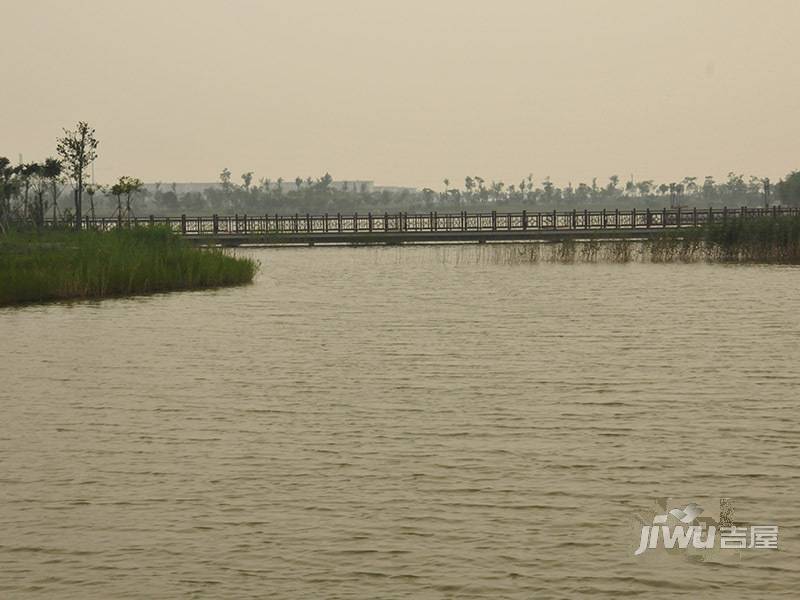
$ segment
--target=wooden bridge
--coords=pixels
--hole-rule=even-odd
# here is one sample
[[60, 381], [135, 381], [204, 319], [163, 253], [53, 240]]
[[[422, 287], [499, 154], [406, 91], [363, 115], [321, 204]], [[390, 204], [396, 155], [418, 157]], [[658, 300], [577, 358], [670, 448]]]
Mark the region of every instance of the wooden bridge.
[[620, 210], [550, 212], [476, 213], [411, 213], [295, 215], [218, 215], [191, 217], [184, 215], [177, 217], [85, 218], [85, 227], [105, 231], [125, 227], [162, 226], [201, 244], [233, 246], [241, 245], [326, 244], [390, 244], [446, 242], [479, 242], [534, 240], [597, 239], [643, 239], [668, 229], [694, 228], [731, 219], [771, 216], [775, 218], [800, 215], [800, 208], [777, 207], [767, 208], [704, 209]]

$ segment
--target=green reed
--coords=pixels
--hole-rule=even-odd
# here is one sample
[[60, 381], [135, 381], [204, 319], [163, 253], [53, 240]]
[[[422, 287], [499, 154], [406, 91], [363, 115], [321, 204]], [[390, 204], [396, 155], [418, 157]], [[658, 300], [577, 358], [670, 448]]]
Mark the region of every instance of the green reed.
[[77, 232], [60, 231], [17, 233], [0, 236], [0, 305], [67, 299], [87, 299], [236, 285], [251, 282], [258, 268], [257, 263], [250, 259], [230, 256], [218, 249], [199, 249], [164, 229], [144, 228], [103, 233], [90, 231]]
[[666, 229], [645, 240], [588, 238], [581, 240], [568, 239], [561, 242], [538, 242], [493, 245], [485, 250], [484, 258], [495, 264], [560, 263], [617, 263], [640, 262], [666, 263], [685, 262], [720, 262], [800, 264], [800, 217], [766, 217], [733, 218], [696, 228]]
[[707, 260], [711, 261], [730, 262], [800, 264], [800, 217], [764, 217], [732, 218], [694, 229], [671, 230], [649, 241], [649, 249], [653, 262]]

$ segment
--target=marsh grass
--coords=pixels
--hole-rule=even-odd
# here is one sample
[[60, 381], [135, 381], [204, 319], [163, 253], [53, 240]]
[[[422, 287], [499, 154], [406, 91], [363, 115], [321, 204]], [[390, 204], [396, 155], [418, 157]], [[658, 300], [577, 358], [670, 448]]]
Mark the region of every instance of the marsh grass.
[[231, 256], [218, 249], [199, 249], [166, 230], [143, 228], [105, 233], [60, 231], [17, 233], [0, 236], [0, 306], [43, 301], [98, 298], [236, 285], [251, 282], [259, 266], [254, 260]]
[[567, 240], [558, 243], [540, 242], [492, 245], [487, 251], [489, 261], [497, 264], [550, 263], [598, 262], [621, 263], [635, 262], [674, 263], [712, 262], [800, 264], [800, 217], [767, 217], [761, 217], [730, 220], [695, 229], [688, 228], [667, 230], [647, 240], [607, 239]]
[[800, 217], [783, 217], [777, 218], [766, 216], [742, 219], [736, 218], [695, 229], [665, 232], [658, 237], [648, 241], [648, 251], [653, 262], [672, 262], [676, 261], [691, 262], [698, 261], [756, 263], [800, 264]]
[[622, 263], [640, 261], [644, 258], [645, 250], [641, 241], [619, 239], [615, 240], [565, 240], [561, 242], [535, 242], [486, 245], [479, 255], [481, 259], [492, 264], [505, 264], [558, 263], [563, 264], [609, 262]]

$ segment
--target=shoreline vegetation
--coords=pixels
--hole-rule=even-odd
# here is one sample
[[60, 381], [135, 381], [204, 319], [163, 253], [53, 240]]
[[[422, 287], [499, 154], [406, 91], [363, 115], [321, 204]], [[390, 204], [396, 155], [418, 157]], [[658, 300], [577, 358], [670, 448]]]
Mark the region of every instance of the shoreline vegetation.
[[[771, 206], [770, 180], [730, 173], [725, 183], [688, 177], [679, 182], [657, 185], [652, 181], [623, 181], [614, 174], [606, 185], [588, 184], [558, 188], [546, 177], [538, 187], [531, 175], [512, 185], [467, 175], [462, 189], [445, 178], [443, 190], [400, 188], [395, 192], [370, 190], [369, 182], [335, 182], [329, 173], [319, 178], [295, 179], [293, 189], [284, 190], [284, 180], [264, 178], [254, 185], [252, 172], [241, 174], [242, 185], [236, 185], [228, 168], [221, 171], [219, 184], [198, 194], [178, 196], [176, 184], [163, 192], [159, 183], [151, 194], [139, 178], [124, 175], [111, 187], [89, 183], [89, 168], [97, 158], [98, 141], [90, 124], [79, 120], [74, 130], [66, 130], [56, 143], [56, 158], [13, 166], [8, 158], [0, 156], [0, 306], [61, 300], [93, 299], [237, 285], [252, 282], [259, 265], [254, 260], [227, 255], [222, 249], [200, 249], [163, 227], [136, 227], [135, 208], [149, 208], [151, 213], [202, 212], [207, 209], [258, 214], [273, 213], [388, 210], [421, 207], [430, 210], [481, 208], [506, 209], [607, 208], [671, 206], [680, 208], [691, 198], [712, 205]], [[586, 261], [717, 262], [800, 264], [800, 217], [774, 218], [735, 219], [694, 229], [667, 232], [647, 241], [566, 241], [556, 244], [514, 244], [492, 250], [497, 261], [507, 264], [545, 260], [560, 262]], [[792, 206], [800, 205], [800, 172], [793, 172], [775, 186], [781, 204]], [[84, 216], [117, 218], [118, 228], [111, 232], [82, 231]], [[70, 182], [74, 207], [59, 207], [59, 199]], [[84, 193], [89, 203], [84, 212]]]
[[64, 300], [81, 300], [140, 295], [171, 291], [192, 290], [239, 285], [252, 282], [258, 268], [257, 262], [248, 258], [230, 256], [220, 249], [197, 248], [164, 228], [137, 228], [110, 232], [57, 230], [43, 231], [16, 231], [0, 236], [0, 306], [6, 306]]
[[652, 210], [692, 206], [747, 207], [800, 206], [800, 171], [795, 171], [772, 183], [769, 178], [729, 172], [726, 178], [687, 176], [668, 182], [630, 178], [626, 180], [616, 175], [559, 187], [548, 176], [535, 178], [531, 173], [514, 182], [486, 179], [478, 175], [466, 175], [461, 182], [444, 177], [436, 187], [376, 186], [373, 181], [335, 180], [329, 172], [317, 177], [296, 177], [292, 180], [257, 176], [250, 170], [237, 177], [226, 167], [221, 171], [216, 182], [183, 184], [158, 182], [147, 184], [138, 178], [124, 175], [115, 182], [96, 183], [87, 173], [98, 156], [99, 143], [90, 124], [80, 121], [73, 130], [66, 130], [56, 141], [56, 158], [14, 165], [10, 159], [0, 155], [0, 230], [15, 222], [43, 226], [45, 222], [72, 223], [79, 230], [83, 217], [128, 220], [137, 216], [173, 217], [204, 214], [283, 214], [442, 212], [533, 211], [622, 209]]
[[[247, 258], [230, 256], [219, 248], [201, 248], [162, 227], [138, 227], [104, 232], [89, 230], [20, 230], [0, 235], [0, 307], [63, 300], [85, 300], [232, 286], [251, 283], [258, 269], [257, 261]], [[668, 230], [648, 240], [596, 240], [501, 244], [490, 244], [489, 261], [499, 264], [527, 264], [541, 262], [567, 263], [584, 262], [719, 263], [800, 265], [800, 217], [734, 219], [693, 229]]]
[[770, 217], [759, 217], [750, 219], [734, 219], [693, 229], [669, 230], [646, 240], [623, 239], [546, 242], [495, 245], [491, 251], [491, 261], [503, 264], [521, 264], [541, 262], [559, 263], [592, 262], [626, 263], [631, 262], [672, 263], [696, 263], [800, 265], [800, 217], [789, 217], [777, 219]]

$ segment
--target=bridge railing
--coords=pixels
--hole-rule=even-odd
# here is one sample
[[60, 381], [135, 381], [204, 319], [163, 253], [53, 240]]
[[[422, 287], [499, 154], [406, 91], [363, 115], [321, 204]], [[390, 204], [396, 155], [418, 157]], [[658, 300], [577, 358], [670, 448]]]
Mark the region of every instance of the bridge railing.
[[[157, 226], [166, 227], [179, 234], [190, 236], [260, 235], [275, 234], [393, 233], [408, 232], [431, 233], [441, 232], [564, 231], [675, 228], [703, 226], [710, 223], [740, 218], [799, 216], [800, 207], [743, 208], [688, 209], [684, 208], [653, 210], [649, 209], [549, 212], [474, 213], [470, 212], [450, 213], [410, 213], [295, 215], [218, 215], [203, 216], [106, 218], [84, 218], [86, 228], [108, 231], [120, 228]], [[47, 220], [45, 225], [54, 226], [53, 220]]]

